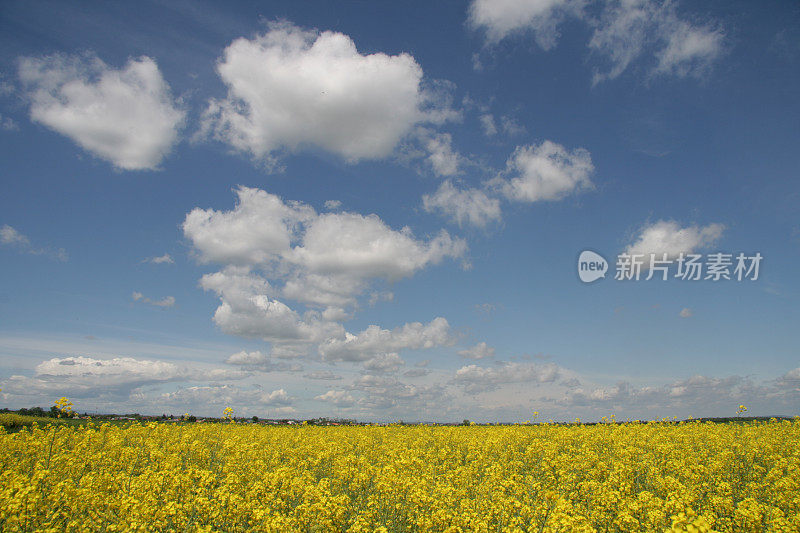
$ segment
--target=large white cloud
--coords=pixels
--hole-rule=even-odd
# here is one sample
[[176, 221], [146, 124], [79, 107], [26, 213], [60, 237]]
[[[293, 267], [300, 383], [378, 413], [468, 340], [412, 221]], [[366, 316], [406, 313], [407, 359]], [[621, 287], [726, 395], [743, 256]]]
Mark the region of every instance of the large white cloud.
[[469, 9], [469, 22], [472, 27], [485, 29], [487, 41], [494, 43], [510, 35], [524, 31], [532, 31], [539, 46], [546, 51], [555, 46], [558, 36], [558, 26], [567, 15], [580, 15], [584, 0], [474, 0]]
[[473, 188], [462, 189], [455, 186], [450, 180], [443, 182], [435, 193], [423, 195], [423, 206], [426, 211], [431, 212], [438, 211], [454, 220], [460, 226], [467, 224], [479, 227], [484, 227], [491, 222], [501, 220], [500, 200], [488, 196], [484, 191]]
[[[241, 187], [236, 190], [239, 202], [232, 211], [194, 209], [186, 217], [182, 228], [201, 259], [229, 265], [226, 271], [204, 277], [203, 287], [217, 291], [228, 305], [219, 312], [219, 320], [226, 320], [241, 311], [250, 316], [279, 313], [288, 318], [287, 310], [268, 303], [263, 297], [269, 296], [271, 302], [277, 296], [316, 306], [327, 308], [324, 317], [331, 320], [347, 317], [346, 307], [355, 305], [358, 298], [376, 278], [395, 282], [443, 259], [461, 257], [467, 249], [464, 240], [451, 237], [444, 229], [428, 240], [417, 239], [409, 228], [391, 229], [378, 216], [352, 213], [318, 213], [309, 206], [296, 202], [287, 202], [262, 190]], [[263, 278], [249, 270], [259, 269], [277, 285], [273, 287]], [[252, 324], [242, 329], [252, 331]]]
[[114, 69], [95, 57], [71, 57], [58, 55], [39, 58], [21, 58], [19, 65], [19, 76], [28, 93], [31, 119], [70, 138], [85, 150], [121, 169], [128, 170], [155, 169], [176, 143], [185, 114], [173, 97], [154, 60], [146, 56], [129, 60], [123, 69]]
[[594, 170], [590, 153], [581, 147], [570, 151], [560, 144], [547, 140], [538, 145], [519, 146], [508, 160], [505, 175], [489, 182], [510, 200], [528, 202], [559, 200], [570, 194], [593, 188], [590, 176]]
[[438, 115], [425, 111], [430, 99], [422, 87], [423, 71], [410, 54], [388, 55], [384, 53], [360, 54], [350, 37], [339, 32], [304, 30], [286, 22], [270, 24], [267, 32], [249, 39], [237, 38], [225, 50], [217, 65], [217, 72], [229, 90], [226, 98], [211, 101], [205, 114], [205, 126], [216, 138], [229, 144], [236, 150], [249, 153], [255, 158], [270, 161], [277, 152], [313, 146], [339, 155], [350, 161], [386, 157], [417, 123], [436, 120]]
[[392, 330], [383, 329], [373, 324], [358, 334], [347, 333], [342, 339], [331, 338], [319, 346], [319, 352], [326, 361], [366, 361], [383, 354], [397, 352], [404, 349], [427, 349], [439, 346], [449, 346], [455, 342], [448, 321], [440, 316], [426, 324], [418, 322], [410, 323]]

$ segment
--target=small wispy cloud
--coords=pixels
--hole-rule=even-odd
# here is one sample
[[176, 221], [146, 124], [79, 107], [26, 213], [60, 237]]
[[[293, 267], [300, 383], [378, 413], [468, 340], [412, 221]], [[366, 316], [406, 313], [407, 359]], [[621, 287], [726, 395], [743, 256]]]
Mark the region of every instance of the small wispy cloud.
[[147, 258], [142, 261], [143, 263], [162, 264], [173, 264], [175, 262], [168, 252], [161, 256], [156, 256]]
[[19, 127], [15, 121], [11, 118], [6, 116], [0, 115], [0, 130], [5, 131], [15, 131], [19, 130]]
[[0, 245], [14, 247], [22, 253], [26, 253], [32, 255], [45, 256], [60, 261], [68, 261], [68, 255], [62, 247], [57, 249], [46, 247], [42, 248], [34, 246], [28, 237], [9, 225], [3, 225], [0, 229]]
[[173, 296], [167, 296], [159, 300], [154, 300], [148, 297], [145, 297], [141, 292], [135, 291], [132, 294], [132, 299], [136, 302], [140, 302], [149, 304], [154, 306], [161, 307], [170, 307], [174, 306], [176, 301]]

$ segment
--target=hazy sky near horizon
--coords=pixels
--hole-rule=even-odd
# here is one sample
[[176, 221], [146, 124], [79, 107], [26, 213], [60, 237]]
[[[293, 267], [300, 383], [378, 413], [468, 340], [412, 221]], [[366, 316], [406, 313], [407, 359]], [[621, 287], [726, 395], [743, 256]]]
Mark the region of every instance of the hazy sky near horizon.
[[[742, 402], [756, 415], [792, 415], [800, 409], [800, 215], [800, 5], [790, 2], [659, 2], [651, 0], [475, 0], [468, 2], [4, 2], [0, 8], [0, 407], [48, 406], [65, 395], [82, 411], [220, 415], [228, 405], [239, 415], [269, 417], [343, 417], [364, 420], [473, 420], [580, 419], [731, 416]], [[713, 253], [732, 254], [731, 279], [676, 279], [679, 255], [700, 254], [705, 266]], [[644, 266], [640, 280], [614, 280], [617, 257], [621, 254], [667, 254], [669, 280]], [[586, 284], [578, 278], [578, 255], [593, 250], [609, 262], [606, 277]], [[762, 257], [757, 279], [735, 279], [737, 254]]]

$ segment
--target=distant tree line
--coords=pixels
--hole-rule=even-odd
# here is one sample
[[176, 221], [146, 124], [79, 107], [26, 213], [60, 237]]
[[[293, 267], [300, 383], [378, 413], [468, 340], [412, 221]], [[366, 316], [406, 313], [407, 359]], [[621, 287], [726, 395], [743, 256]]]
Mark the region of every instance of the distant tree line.
[[70, 418], [78, 415], [75, 412], [63, 413], [55, 406], [51, 406], [49, 410], [45, 410], [41, 407], [21, 408], [17, 410], [12, 410], [5, 408], [0, 409], [0, 413], [14, 413], [25, 416], [56, 418]]

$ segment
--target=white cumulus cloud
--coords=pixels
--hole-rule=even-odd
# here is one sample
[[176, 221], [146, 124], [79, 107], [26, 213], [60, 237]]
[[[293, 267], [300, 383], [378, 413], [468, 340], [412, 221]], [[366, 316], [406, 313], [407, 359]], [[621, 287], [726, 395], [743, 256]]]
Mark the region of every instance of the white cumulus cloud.
[[570, 151], [560, 144], [547, 140], [538, 145], [519, 146], [508, 160], [504, 176], [499, 176], [489, 183], [510, 200], [525, 202], [548, 201], [560, 200], [568, 195], [594, 188], [590, 178], [594, 170], [590, 153], [581, 147]]
[[[396, 281], [444, 259], [462, 257], [467, 250], [464, 239], [453, 238], [445, 229], [427, 240], [416, 238], [407, 226], [398, 230], [389, 227], [376, 215], [363, 215], [355, 213], [318, 213], [308, 205], [297, 202], [285, 202], [278, 197], [258, 189], [239, 187], [236, 191], [238, 202], [232, 211], [195, 208], [187, 215], [183, 224], [184, 233], [192, 242], [195, 254], [203, 261], [211, 261], [234, 267], [260, 270], [277, 285], [270, 294], [325, 308], [324, 320], [341, 320], [348, 316], [347, 307], [355, 305], [358, 296], [367, 290], [374, 280]], [[251, 296], [260, 293], [251, 282], [255, 275], [249, 273], [244, 277], [229, 270], [227, 274], [220, 274], [217, 278], [237, 278], [240, 283], [239, 291], [246, 290]], [[209, 274], [206, 284], [216, 278]], [[255, 285], [267, 283], [264, 278]], [[252, 297], [247, 305], [252, 307]]]
[[38, 58], [21, 58], [19, 65], [19, 75], [30, 100], [30, 118], [67, 137], [85, 150], [121, 169], [128, 170], [155, 169], [178, 140], [178, 133], [184, 121], [185, 113], [173, 97], [154, 60], [146, 56], [128, 61], [124, 68], [116, 69], [107, 65], [98, 58], [56, 55]]
[[336, 324], [321, 321], [312, 316], [309, 321], [305, 321], [297, 312], [284, 303], [270, 296], [272, 291], [268, 282], [257, 274], [250, 273], [245, 267], [228, 267], [222, 271], [204, 275], [200, 281], [200, 286], [206, 290], [212, 290], [219, 296], [221, 302], [214, 315], [214, 321], [223, 332], [233, 335], [259, 338], [273, 342], [313, 342], [334, 335], [340, 335], [341, 327]]
[[[318, 213], [305, 203], [285, 201], [262, 190], [240, 187], [235, 191], [239, 201], [231, 211], [194, 208], [186, 217], [183, 224], [184, 235], [191, 241], [194, 255], [202, 261], [222, 264], [221, 270], [203, 275], [199, 284], [203, 289], [215, 292], [221, 301], [212, 318], [220, 330], [228, 334], [262, 339], [273, 344], [269, 357], [291, 358], [306, 356], [315, 344], [325, 360], [363, 361], [407, 348], [425, 348], [452, 343], [447, 321], [440, 317], [425, 325], [416, 321], [391, 331], [372, 326], [358, 335], [347, 334], [340, 322], [350, 318], [362, 295], [371, 294], [370, 305], [392, 298], [392, 293], [380, 290], [375, 284], [398, 281], [445, 259], [462, 257], [466, 251], [466, 243], [443, 230], [429, 238], [417, 238], [408, 227], [394, 230], [377, 216], [343, 212]], [[284, 368], [270, 361], [266, 354], [239, 354], [229, 362], [252, 367]]]
[[704, 226], [691, 226], [681, 227], [678, 222], [671, 220], [660, 220], [654, 223], [643, 226], [635, 240], [624, 251], [629, 254], [642, 254], [649, 261], [650, 254], [656, 254], [657, 261], [666, 253], [669, 260], [673, 260], [678, 257], [680, 253], [692, 253], [698, 250], [712, 245], [720, 239], [725, 228], [723, 224], [715, 223]]
[[367, 373], [380, 373], [393, 372], [397, 371], [400, 367], [405, 365], [405, 361], [396, 353], [389, 353], [387, 354], [382, 354], [369, 359], [363, 363], [363, 367]]
[[295, 151], [310, 145], [341, 156], [351, 162], [385, 157], [391, 154], [398, 143], [419, 123], [436, 120], [436, 114], [426, 112], [431, 100], [422, 88], [423, 70], [410, 54], [389, 55], [384, 53], [361, 54], [350, 37], [339, 32], [308, 30], [283, 22], [270, 24], [267, 32], [249, 39], [237, 38], [225, 50], [217, 65], [217, 72], [229, 90], [226, 99], [211, 100], [205, 114], [205, 128], [218, 139], [231, 145], [234, 149], [251, 154], [254, 158], [271, 162], [280, 151]]
[[218, 211], [211, 209], [194, 208], [185, 218], [183, 225], [184, 234], [191, 240], [195, 250], [203, 261], [246, 265], [265, 264], [279, 259], [281, 254], [289, 249], [300, 222], [315, 218], [316, 214], [313, 208], [299, 203], [285, 203], [277, 196], [256, 188], [240, 187], [235, 190], [238, 200], [234, 209], [230, 211]]

